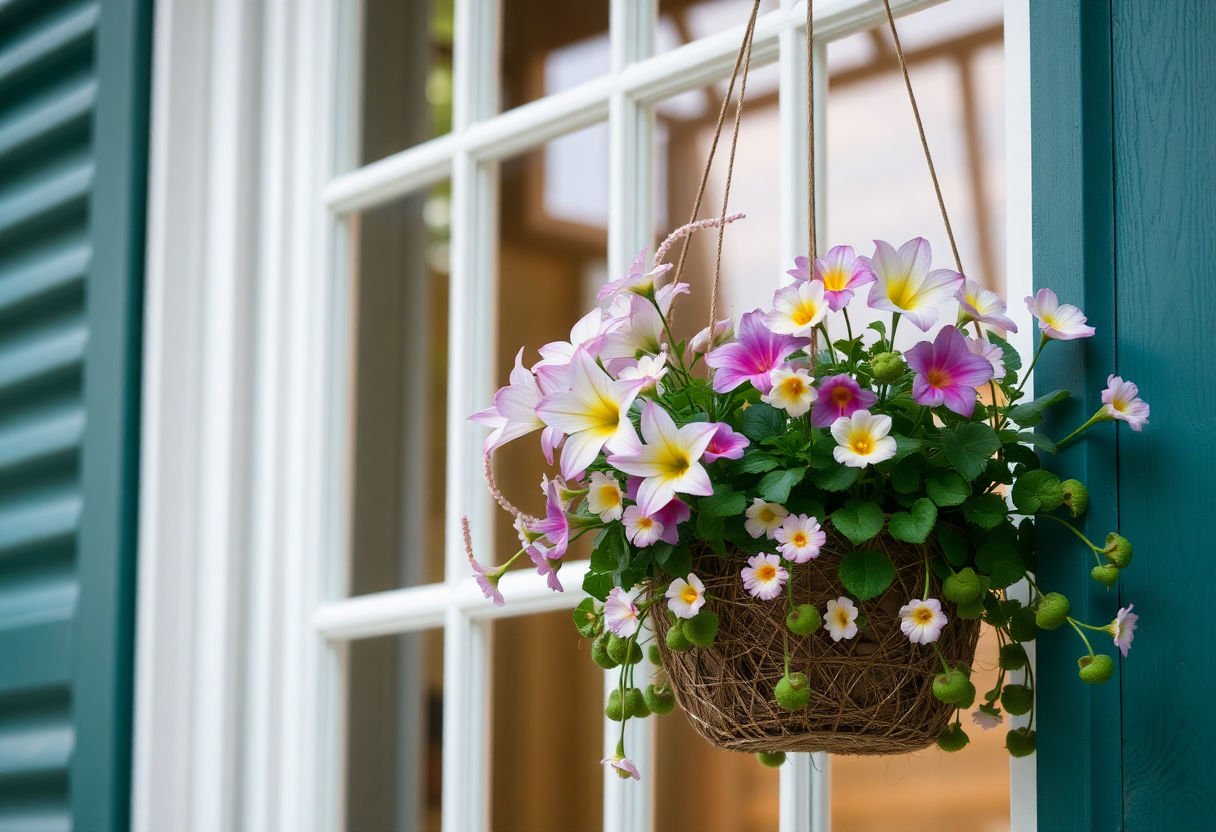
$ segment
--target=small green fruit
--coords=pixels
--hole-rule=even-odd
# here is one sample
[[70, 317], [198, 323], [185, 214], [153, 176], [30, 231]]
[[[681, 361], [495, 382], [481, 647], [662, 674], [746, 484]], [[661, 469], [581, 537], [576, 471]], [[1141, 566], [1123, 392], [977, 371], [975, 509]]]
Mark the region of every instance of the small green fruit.
[[810, 695], [809, 684], [805, 674], [796, 672], [782, 678], [775, 687], [775, 697], [778, 704], [786, 710], [795, 711], [805, 708], [809, 701]]
[[949, 704], [959, 705], [970, 696], [974, 697], [975, 690], [964, 672], [960, 668], [955, 668], [946, 673], [939, 674], [934, 678], [932, 689], [936, 698]]
[[686, 619], [683, 623], [684, 634], [692, 644], [701, 647], [708, 647], [713, 644], [719, 625], [719, 620], [716, 614], [707, 610], [703, 610], [691, 619]]
[[604, 669], [612, 669], [618, 666], [619, 663], [611, 657], [608, 651], [608, 643], [610, 634], [603, 633], [594, 639], [591, 650], [591, 658], [597, 665]]
[[969, 742], [969, 738], [958, 722], [947, 726], [939, 735], [937, 739], [937, 744], [940, 749], [946, 752], [954, 752], [962, 750]]
[[947, 577], [943, 583], [942, 592], [946, 599], [956, 604], [965, 604], [973, 601], [981, 596], [982, 588], [978, 575], [972, 567], [967, 567]]
[[1126, 538], [1112, 531], [1107, 535], [1105, 548], [1103, 552], [1113, 565], [1121, 569], [1125, 568], [1131, 563], [1133, 555], [1133, 548], [1131, 542]]
[[607, 704], [605, 708], [605, 714], [608, 719], [615, 721], [621, 721], [624, 716], [624, 712], [621, 694], [619, 689], [615, 689], [610, 692]]
[[1090, 573], [1092, 578], [1098, 582], [1109, 588], [1114, 586], [1118, 582], [1119, 576], [1119, 571], [1118, 567], [1111, 565], [1094, 566]]
[[809, 604], [801, 604], [787, 614], [786, 624], [790, 631], [797, 635], [802, 636], [808, 635], [818, 630], [822, 624], [820, 612], [813, 606]]
[[871, 366], [875, 380], [888, 385], [899, 379], [904, 373], [906, 369], [906, 363], [899, 353], [893, 352], [884, 352], [877, 355], [872, 359]]
[[647, 655], [650, 662], [657, 666], [661, 666], [662, 664], [661, 654], [657, 645], [652, 643], [648, 648]]
[[1078, 659], [1079, 675], [1080, 679], [1088, 684], [1095, 685], [1102, 684], [1110, 680], [1114, 671], [1114, 661], [1111, 656], [1104, 654], [1097, 654], [1093, 656], [1086, 655]]
[[614, 633], [609, 633], [607, 645], [607, 651], [609, 656], [618, 664], [624, 664], [628, 653], [628, 640], [622, 638]]
[[1024, 715], [1032, 709], [1034, 697], [1032, 690], [1025, 685], [1017, 684], [1009, 684], [1004, 686], [1001, 695], [1001, 701], [1005, 711], [1014, 716]]
[[667, 647], [673, 651], [678, 652], [684, 652], [692, 649], [692, 644], [687, 637], [682, 626], [683, 622], [678, 619], [670, 628], [667, 633], [665, 640]]
[[652, 713], [659, 715], [665, 715], [670, 713], [674, 708], [676, 704], [674, 693], [667, 685], [659, 686], [649, 684], [644, 693], [645, 704]]
[[1017, 758], [1025, 757], [1034, 753], [1036, 744], [1036, 732], [1026, 727], [1021, 727], [1008, 732], [1006, 738], [1006, 748], [1011, 756]]
[[778, 768], [785, 762], [786, 758], [785, 752], [758, 752], [755, 756], [762, 765], [772, 768]]
[[999, 656], [999, 665], [1001, 669], [1008, 670], [1017, 670], [1025, 667], [1028, 663], [1028, 657], [1024, 647], [1018, 643], [1011, 643], [1001, 646]]
[[1066, 479], [1061, 484], [1064, 495], [1063, 503], [1068, 507], [1073, 518], [1077, 518], [1087, 510], [1089, 502], [1089, 496], [1086, 487], [1079, 481], [1075, 479]]
[[1070, 603], [1068, 598], [1059, 592], [1050, 592], [1040, 596], [1038, 608], [1035, 614], [1035, 623], [1042, 630], [1054, 630], [1063, 625], [1067, 619], [1070, 609]]
[[1022, 642], [1034, 641], [1036, 634], [1036, 616], [1035, 611], [1027, 607], [1020, 607], [1014, 611], [1009, 616], [1008, 632], [1015, 641]]
[[625, 692], [623, 705], [625, 713], [630, 717], [643, 718], [649, 716], [651, 712], [646, 702], [642, 691], [636, 688], [628, 688]]

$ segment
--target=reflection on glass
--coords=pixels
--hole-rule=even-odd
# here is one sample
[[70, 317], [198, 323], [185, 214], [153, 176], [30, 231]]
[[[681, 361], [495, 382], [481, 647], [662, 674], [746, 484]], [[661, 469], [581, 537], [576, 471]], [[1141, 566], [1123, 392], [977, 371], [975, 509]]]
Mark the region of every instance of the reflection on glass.
[[[740, 27], [746, 24], [751, 8], [751, 3], [744, 0], [660, 0], [658, 7], [659, 15], [655, 44], [656, 52], [670, 51], [695, 39], [705, 37], [733, 27]], [[760, 15], [780, 7], [780, 0], [761, 0]]]
[[503, 37], [502, 48], [502, 109], [506, 110], [544, 96], [558, 93], [610, 72], [610, 53], [608, 29], [608, 2], [573, 3], [568, 0], [505, 0], [502, 4]]
[[[596, 304], [595, 292], [605, 278], [606, 258], [607, 154], [607, 126], [600, 124], [560, 137], [528, 153], [502, 162], [500, 168], [498, 266], [498, 320], [497, 383], [506, 384], [518, 349], [524, 346], [523, 363], [529, 367], [539, 360], [538, 348], [547, 342], [568, 340], [571, 326]], [[501, 447], [495, 454], [495, 469], [500, 484], [510, 499], [528, 513], [542, 513], [544, 505], [539, 486], [542, 474], [553, 472], [542, 457], [537, 434]], [[495, 511], [497, 550], [505, 560], [520, 546], [507, 514]], [[589, 540], [583, 539], [567, 556], [567, 561], [587, 557]], [[531, 568], [531, 561], [521, 557], [517, 568]]]
[[435, 520], [444, 516], [446, 402], [447, 398], [448, 192], [446, 183], [427, 192], [349, 218], [351, 262], [351, 415], [350, 594], [354, 595], [438, 581], [443, 579], [443, 523]]
[[348, 647], [348, 677], [345, 828], [353, 832], [439, 832], [440, 823], [443, 691], [443, 632], [434, 630], [398, 636], [389, 636], [356, 641]]
[[360, 54], [358, 111], [355, 116], [359, 146], [351, 149], [353, 165], [366, 164], [450, 131], [452, 106], [453, 0], [363, 0]]
[[600, 829], [602, 821], [602, 731], [603, 673], [589, 658], [590, 642], [581, 638], [573, 627], [570, 611], [499, 620], [493, 624], [492, 789], [490, 815], [492, 832], [565, 832]]

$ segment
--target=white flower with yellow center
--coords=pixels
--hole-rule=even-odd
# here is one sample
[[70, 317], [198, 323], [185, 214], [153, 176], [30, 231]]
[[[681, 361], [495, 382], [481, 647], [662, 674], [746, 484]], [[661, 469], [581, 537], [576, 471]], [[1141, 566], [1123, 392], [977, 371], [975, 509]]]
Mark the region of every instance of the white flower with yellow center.
[[668, 600], [668, 607], [679, 619], [691, 619], [697, 615], [706, 602], [704, 594], [705, 588], [703, 582], [694, 574], [690, 573], [686, 579], [677, 578], [672, 581], [666, 591], [665, 596]]
[[832, 639], [837, 642], [843, 639], [850, 639], [856, 636], [858, 632], [856, 621], [859, 611], [853, 601], [846, 597], [842, 596], [827, 602], [824, 622]]
[[604, 607], [604, 620], [606, 628], [612, 633], [622, 638], [627, 638], [635, 635], [640, 625], [639, 611], [634, 602], [635, 594], [627, 591], [618, 586], [613, 588], [606, 599]]
[[801, 513], [801, 515], [788, 515], [774, 534], [776, 540], [781, 544], [779, 550], [786, 559], [795, 563], [804, 563], [819, 556], [821, 548], [826, 543], [826, 534], [821, 528], [816, 518]]
[[767, 502], [757, 496], [746, 510], [745, 530], [754, 540], [764, 536], [771, 536], [782, 524], [785, 518], [789, 513], [787, 509], [779, 504]]
[[638, 359], [635, 365], [623, 368], [617, 375], [620, 380], [641, 381], [642, 385], [639, 393], [645, 393], [653, 392], [660, 396], [664, 392], [660, 381], [671, 369], [667, 366], [667, 354], [663, 352], [656, 356], [645, 355]]
[[622, 520], [628, 540], [635, 546], [639, 548], [649, 547], [659, 540], [664, 531], [664, 524], [654, 516], [644, 514], [638, 505], [632, 505], [624, 510]]
[[780, 289], [775, 293], [773, 301], [773, 310], [766, 315], [765, 323], [772, 332], [800, 337], [809, 337], [817, 325], [822, 322], [828, 310], [828, 304], [824, 296], [824, 284], [817, 281], [797, 282]]
[[838, 445], [832, 452], [836, 461], [848, 467], [862, 468], [892, 458], [896, 452], [896, 442], [889, 434], [892, 424], [889, 416], [871, 413], [863, 408], [850, 416], [837, 419], [831, 426], [831, 432]]
[[782, 565], [778, 555], [761, 553], [747, 559], [748, 566], [741, 569], [741, 576], [745, 589], [754, 597], [760, 600], [771, 600], [779, 596], [788, 577], [788, 572]]
[[653, 515], [665, 507], [677, 493], [707, 496], [713, 494], [713, 486], [700, 459], [717, 430], [717, 423], [695, 422], [677, 428], [670, 415], [657, 403], [647, 400], [641, 415], [641, 431], [646, 443], [633, 452], [622, 453], [609, 457], [609, 463], [622, 472], [644, 478], [638, 489], [637, 503], [644, 514]]
[[623, 503], [624, 496], [619, 483], [615, 478], [601, 472], [592, 472], [587, 497], [587, 506], [591, 512], [598, 515], [603, 522], [608, 522], [620, 519], [624, 510]]
[[929, 598], [924, 600], [914, 599], [900, 608], [901, 630], [913, 644], [928, 644], [938, 640], [942, 630], [949, 621], [937, 599]]
[[1113, 374], [1108, 376], [1108, 387], [1102, 391], [1103, 412], [1109, 418], [1125, 422], [1134, 431], [1140, 431], [1148, 421], [1150, 413], [1150, 406], [1140, 398], [1138, 385]]
[[872, 284], [868, 299], [869, 307], [902, 314], [923, 331], [928, 331], [937, 319], [940, 306], [952, 298], [964, 281], [962, 274], [946, 269], [930, 270], [931, 250], [927, 240], [918, 237], [907, 242], [897, 251], [886, 241], [875, 241], [876, 250], [871, 262], [877, 280]]
[[613, 381], [592, 359], [584, 349], [576, 351], [570, 363], [569, 390], [547, 396], [538, 404], [537, 413], [546, 424], [568, 435], [561, 453], [561, 471], [566, 480], [575, 480], [606, 446], [611, 452], [626, 452], [636, 449], [640, 443], [627, 413], [638, 393], [639, 382]]
[[817, 398], [817, 392], [812, 385], [812, 378], [805, 369], [794, 369], [783, 367], [772, 370], [770, 376], [773, 388], [761, 397], [762, 401], [786, 412], [792, 417], [799, 417], [807, 413]]

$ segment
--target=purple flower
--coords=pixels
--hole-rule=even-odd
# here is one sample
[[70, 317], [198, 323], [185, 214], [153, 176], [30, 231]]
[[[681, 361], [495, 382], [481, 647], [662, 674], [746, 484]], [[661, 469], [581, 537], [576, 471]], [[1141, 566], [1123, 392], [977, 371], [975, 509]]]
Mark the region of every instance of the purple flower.
[[525, 550], [537, 569], [539, 575], [546, 577], [549, 588], [557, 592], [563, 592], [564, 588], [557, 574], [557, 570], [561, 565], [562, 561], [558, 558], [550, 558], [551, 550], [538, 541], [528, 545]]
[[640, 780], [640, 773], [636, 766], [632, 761], [625, 757], [619, 755], [611, 758], [606, 758], [600, 762], [614, 769], [618, 775], [623, 779], [629, 779]]
[[734, 431], [725, 423], [718, 423], [717, 430], [711, 439], [702, 458], [707, 463], [712, 462], [719, 458], [738, 459], [742, 457], [745, 448], [750, 444], [748, 439], [743, 435]]
[[824, 284], [824, 296], [831, 310], [838, 311], [848, 304], [853, 298], [855, 290], [876, 280], [875, 274], [868, 258], [855, 256], [854, 248], [848, 246], [836, 246], [831, 249], [824, 258], [815, 259], [814, 268], [814, 279]]
[[765, 313], [760, 310], [754, 310], [741, 317], [736, 341], [716, 348], [706, 356], [706, 364], [715, 370], [713, 385], [715, 392], [724, 393], [734, 389], [745, 382], [749, 382], [762, 393], [768, 393], [771, 389], [770, 372], [784, 363], [787, 357], [796, 350], [807, 343], [806, 339], [773, 333], [765, 325]]
[[1044, 337], [1061, 340], [1071, 340], [1093, 336], [1096, 330], [1086, 323], [1087, 319], [1082, 310], [1072, 304], [1060, 304], [1055, 292], [1047, 288], [1042, 288], [1035, 295], [1025, 298], [1028, 309], [1039, 322], [1039, 329]]
[[475, 581], [487, 599], [492, 600], [495, 605], [501, 606], [505, 605], [505, 600], [498, 587], [499, 581], [503, 573], [502, 568], [489, 569], [481, 564], [474, 558], [470, 556], [469, 562], [474, 574]]
[[565, 507], [559, 496], [559, 484], [557, 480], [545, 478], [541, 484], [546, 496], [546, 517], [530, 525], [531, 531], [542, 533], [550, 544], [551, 548], [548, 554], [558, 561], [564, 556], [569, 544], [570, 526]]
[[942, 328], [933, 343], [921, 342], [906, 352], [907, 363], [915, 372], [912, 390], [914, 401], [929, 408], [944, 404], [948, 409], [964, 417], [970, 417], [974, 410], [977, 396], [976, 388], [992, 378], [992, 367], [988, 360], [971, 352], [963, 335], [953, 325]]
[[[675, 546], [679, 543], [678, 525], [683, 523], [691, 518], [691, 508], [676, 496], [651, 516], [663, 527], [658, 539]], [[642, 478], [632, 476], [627, 479], [626, 486], [626, 495], [628, 499], [636, 501]]]
[[1123, 657], [1127, 657], [1129, 649], [1134, 639], [1134, 634], [1136, 629], [1139, 616], [1132, 612], [1134, 605], [1129, 604], [1126, 608], [1119, 608], [1116, 619], [1107, 627], [1113, 638], [1113, 642], [1119, 649]]
[[811, 411], [811, 424], [816, 427], [829, 427], [839, 418], [852, 416], [857, 410], [868, 409], [877, 402], [877, 396], [871, 391], [861, 388], [854, 379], [846, 374], [839, 374], [822, 379], [818, 389], [818, 396]]

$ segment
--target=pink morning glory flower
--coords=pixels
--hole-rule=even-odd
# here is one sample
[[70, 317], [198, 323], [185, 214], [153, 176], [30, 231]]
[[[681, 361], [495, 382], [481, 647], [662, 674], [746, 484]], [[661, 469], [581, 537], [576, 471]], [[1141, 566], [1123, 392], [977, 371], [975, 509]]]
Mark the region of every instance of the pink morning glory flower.
[[876, 251], [870, 263], [876, 278], [869, 294], [868, 303], [870, 307], [902, 314], [923, 331], [928, 331], [937, 320], [940, 305], [953, 297], [965, 278], [956, 271], [944, 269], [930, 271], [931, 252], [928, 240], [918, 237], [906, 242], [897, 252], [888, 242], [875, 240]]
[[986, 358], [975, 355], [969, 350], [963, 335], [953, 326], [942, 327], [933, 343], [921, 342], [906, 352], [907, 363], [915, 372], [912, 390], [914, 401], [928, 407], [944, 405], [950, 410], [964, 417], [971, 417], [977, 398], [976, 388], [992, 378], [992, 367]]
[[742, 457], [745, 449], [749, 446], [750, 442], [746, 436], [733, 430], [727, 423], [717, 423], [717, 428], [703, 454], [703, 459], [707, 464], [720, 458], [733, 459], [738, 459]]
[[1108, 376], [1108, 386], [1102, 391], [1101, 398], [1105, 414], [1110, 418], [1126, 422], [1133, 431], [1139, 432], [1148, 421], [1150, 413], [1150, 406], [1140, 398], [1137, 385], [1113, 374]]
[[642, 410], [640, 425], [645, 444], [635, 451], [610, 456], [607, 462], [622, 472], [644, 478], [638, 490], [637, 501], [643, 512], [651, 515], [664, 506], [678, 493], [706, 496], [713, 493], [713, 486], [700, 459], [716, 430], [715, 424], [696, 421], [678, 428], [667, 411], [653, 401], [647, 401]]
[[649, 547], [662, 538], [664, 531], [663, 525], [656, 516], [643, 513], [639, 506], [633, 505], [625, 509], [622, 517], [622, 521], [628, 541], [638, 548]]
[[531, 531], [541, 533], [550, 544], [548, 555], [553, 559], [559, 559], [563, 557], [569, 545], [570, 525], [565, 503], [560, 499], [558, 480], [545, 478], [542, 483], [542, 488], [546, 496], [546, 516], [530, 525]]
[[558, 577], [557, 572], [562, 563], [560, 557], [549, 557], [554, 551], [537, 540], [525, 547], [525, 551], [536, 567], [538, 574], [546, 578], [548, 587], [555, 592], [564, 592], [564, 588]]
[[741, 577], [745, 588], [751, 595], [759, 600], [772, 600], [780, 595], [790, 573], [781, 565], [781, 558], [774, 554], [759, 553], [747, 560], [748, 565], [741, 570]]
[[1086, 324], [1086, 316], [1078, 307], [1068, 304], [1060, 304], [1056, 295], [1051, 289], [1042, 288], [1034, 296], [1025, 298], [1028, 309], [1039, 320], [1039, 328], [1045, 337], [1060, 340], [1070, 340], [1094, 336], [1095, 332], [1094, 328]]
[[839, 374], [823, 378], [819, 385], [817, 398], [811, 411], [811, 424], [816, 427], [829, 427], [839, 418], [852, 416], [858, 409], [867, 409], [877, 402], [877, 396], [871, 391], [861, 388], [854, 379], [846, 374]]
[[734, 389], [748, 381], [761, 392], [767, 394], [771, 389], [770, 372], [783, 364], [789, 355], [807, 343], [805, 339], [774, 333], [765, 326], [765, 313], [757, 309], [743, 315], [740, 322], [736, 341], [716, 348], [706, 356], [706, 364], [714, 369], [713, 388], [715, 392], [724, 393]]
[[609, 300], [624, 293], [632, 293], [645, 297], [653, 296], [655, 292], [655, 279], [669, 271], [672, 267], [670, 263], [661, 264], [649, 271], [645, 270], [646, 249], [639, 252], [630, 266], [627, 274], [623, 277], [605, 284], [598, 292], [597, 299], [601, 301]]
[[1130, 647], [1133, 642], [1139, 616], [1132, 612], [1134, 605], [1129, 604], [1126, 608], [1119, 608], [1116, 617], [1106, 629], [1112, 635], [1114, 644], [1118, 647], [1123, 657], [1127, 657]]
[[[664, 507], [652, 515], [663, 526], [659, 539], [674, 546], [679, 544], [678, 526], [691, 518], [691, 508], [683, 501], [674, 496]], [[628, 477], [626, 485], [627, 497], [631, 500], [637, 501], [638, 491], [642, 482], [642, 477]]]
[[1005, 374], [1004, 354], [1000, 346], [985, 340], [967, 337], [966, 342], [971, 353], [987, 360], [991, 367], [994, 378], [1003, 378]]
[[826, 542], [826, 535], [816, 518], [805, 514], [795, 515], [789, 514], [784, 519], [780, 527], [774, 533], [774, 538], [779, 544], [778, 549], [787, 560], [801, 564], [818, 557], [822, 547]]
[[505, 605], [505, 600], [498, 587], [499, 582], [504, 571], [501, 567], [491, 569], [484, 566], [471, 556], [468, 558], [476, 583], [487, 599], [492, 600], [497, 607]]
[[639, 627], [639, 611], [634, 602], [632, 595], [618, 586], [611, 589], [604, 606], [604, 623], [609, 631], [622, 638], [628, 638], [634, 635]]
[[961, 308], [960, 323], [968, 319], [995, 326], [1013, 332], [1017, 332], [1016, 324], [1006, 314], [1006, 302], [999, 294], [983, 287], [975, 280], [967, 279], [958, 289], [956, 296]]
[[637, 767], [632, 761], [625, 757], [619, 754], [611, 758], [605, 758], [601, 763], [615, 770], [618, 775], [623, 779], [629, 779], [640, 780], [640, 773]]
[[[855, 290], [876, 280], [870, 261], [864, 257], [857, 257], [852, 246], [835, 246], [829, 250], [825, 257], [816, 259], [813, 268], [813, 279], [824, 284], [824, 296], [831, 310], [838, 311], [844, 307], [852, 300]], [[796, 264], [800, 266], [807, 258], [796, 258]]]

